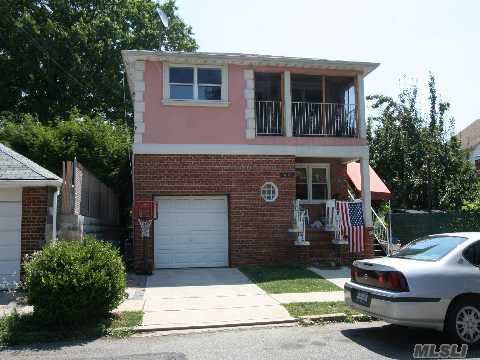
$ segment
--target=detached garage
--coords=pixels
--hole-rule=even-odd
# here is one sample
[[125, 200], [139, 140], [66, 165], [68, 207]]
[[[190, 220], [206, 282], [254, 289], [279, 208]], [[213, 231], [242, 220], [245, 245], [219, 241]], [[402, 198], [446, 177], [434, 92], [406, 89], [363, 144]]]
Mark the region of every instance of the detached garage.
[[0, 289], [14, 288], [20, 280], [21, 261], [24, 256], [40, 249], [45, 242], [56, 238], [56, 203], [58, 191], [62, 184], [61, 178], [0, 143]]

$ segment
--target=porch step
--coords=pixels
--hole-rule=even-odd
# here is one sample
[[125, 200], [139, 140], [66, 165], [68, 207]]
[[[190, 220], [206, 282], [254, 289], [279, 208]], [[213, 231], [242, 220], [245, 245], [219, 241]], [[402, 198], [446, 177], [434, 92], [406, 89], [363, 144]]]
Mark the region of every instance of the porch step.
[[374, 240], [374, 256], [377, 257], [382, 257], [386, 256], [386, 254], [383, 248], [380, 243], [376, 240]]
[[313, 229], [307, 229], [306, 234], [306, 240], [310, 242], [310, 256], [313, 261], [318, 264], [331, 266], [332, 262], [336, 262], [337, 258], [339, 257], [338, 246], [334, 245], [332, 242], [334, 235], [332, 232], [328, 232], [323, 230]]
[[330, 242], [333, 238], [331, 233], [329, 232], [313, 229], [307, 229], [306, 232], [306, 240], [317, 244], [321, 244], [324, 242]]

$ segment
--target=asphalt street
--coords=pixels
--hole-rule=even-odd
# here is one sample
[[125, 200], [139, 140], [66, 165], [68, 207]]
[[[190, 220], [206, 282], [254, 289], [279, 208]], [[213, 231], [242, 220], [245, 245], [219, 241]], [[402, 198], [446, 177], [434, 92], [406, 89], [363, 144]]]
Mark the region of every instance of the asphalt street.
[[[290, 359], [388, 359], [411, 359], [415, 343], [441, 343], [445, 340], [441, 334], [434, 331], [413, 329], [389, 325], [382, 322], [370, 322], [368, 323], [315, 325], [307, 327], [294, 326], [284, 327], [235, 329], [185, 334], [172, 334], [168, 335], [152, 334], [120, 340], [116, 339], [101, 339], [92, 341], [69, 343], [41, 344], [20, 348], [0, 349], [0, 359], [128, 359], [145, 360], [150, 359], [161, 360], [212, 359], [273, 359], [277, 360]], [[480, 351], [469, 351], [468, 358], [480, 358]]]

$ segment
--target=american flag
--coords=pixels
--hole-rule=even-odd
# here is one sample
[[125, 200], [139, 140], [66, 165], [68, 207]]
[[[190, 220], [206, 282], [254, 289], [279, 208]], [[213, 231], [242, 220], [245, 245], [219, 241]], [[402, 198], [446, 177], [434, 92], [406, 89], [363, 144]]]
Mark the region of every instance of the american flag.
[[337, 209], [340, 219], [340, 230], [343, 237], [348, 237], [350, 252], [353, 253], [359, 253], [364, 252], [365, 248], [364, 237], [364, 233], [365, 229], [364, 224], [362, 203], [357, 201], [351, 202], [341, 201], [337, 201]]

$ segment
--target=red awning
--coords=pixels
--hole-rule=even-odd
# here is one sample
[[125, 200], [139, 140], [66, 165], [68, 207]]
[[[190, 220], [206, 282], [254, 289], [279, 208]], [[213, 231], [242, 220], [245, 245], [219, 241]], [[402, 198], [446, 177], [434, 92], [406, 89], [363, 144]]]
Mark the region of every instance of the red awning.
[[[371, 197], [372, 200], [389, 200], [391, 196], [391, 193], [387, 187], [374, 170], [369, 166], [370, 183]], [[361, 196], [361, 178], [360, 163], [355, 162], [347, 163], [347, 174], [357, 193]]]

